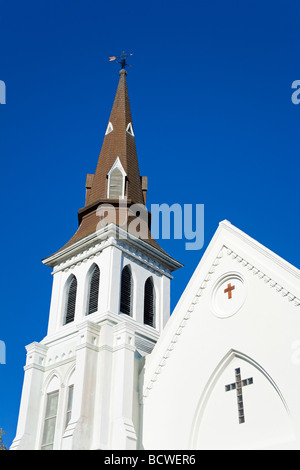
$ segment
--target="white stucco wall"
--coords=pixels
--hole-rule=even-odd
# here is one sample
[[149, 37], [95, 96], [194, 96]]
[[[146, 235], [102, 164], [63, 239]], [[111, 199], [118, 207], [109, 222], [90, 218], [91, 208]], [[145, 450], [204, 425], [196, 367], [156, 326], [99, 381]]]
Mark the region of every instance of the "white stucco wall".
[[[300, 448], [300, 415], [299, 400], [300, 386], [299, 361], [295, 360], [295, 344], [299, 343], [300, 322], [299, 297], [299, 271], [289, 265], [239, 231], [225, 224], [219, 230], [188, 286], [152, 354], [147, 358], [145, 374], [143, 378], [143, 448], [155, 449], [224, 448]], [[236, 391], [225, 392], [225, 385], [235, 382], [235, 370], [237, 366], [241, 368], [242, 379], [253, 378], [253, 384], [243, 388], [245, 423], [239, 425]], [[232, 299], [228, 299], [220, 282], [224, 276], [236, 286]], [[226, 299], [226, 306], [215, 306], [220, 291]], [[236, 305], [241, 307], [232, 315], [232, 302], [241, 295]]]

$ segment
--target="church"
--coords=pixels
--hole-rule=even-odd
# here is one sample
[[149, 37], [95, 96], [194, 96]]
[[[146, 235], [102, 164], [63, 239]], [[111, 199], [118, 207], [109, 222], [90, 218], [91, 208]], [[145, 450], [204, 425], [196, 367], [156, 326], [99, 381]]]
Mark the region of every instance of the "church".
[[151, 214], [147, 212], [143, 220], [147, 236], [142, 237], [134, 230], [137, 213], [131, 206], [146, 207], [147, 178], [140, 175], [127, 86], [127, 71], [122, 67], [119, 73], [119, 81], [95, 173], [87, 175], [85, 205], [78, 212], [78, 230], [63, 247], [42, 261], [52, 268], [53, 284], [47, 334], [41, 342], [33, 342], [26, 347], [27, 354], [17, 430], [11, 449], [30, 450], [119, 450], [300, 449], [300, 271], [226, 221], [222, 221], [174, 310], [170, 313], [170, 286], [173, 273], [183, 265], [163, 250], [151, 234]]

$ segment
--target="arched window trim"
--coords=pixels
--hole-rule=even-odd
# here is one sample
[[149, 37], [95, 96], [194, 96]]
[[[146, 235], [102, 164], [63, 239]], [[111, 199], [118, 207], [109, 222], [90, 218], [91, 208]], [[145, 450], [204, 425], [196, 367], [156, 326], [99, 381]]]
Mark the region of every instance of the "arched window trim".
[[100, 270], [98, 265], [97, 264], [93, 264], [89, 271], [88, 278], [88, 288], [87, 292], [88, 292], [87, 300], [86, 315], [89, 315], [96, 312], [98, 309], [100, 282]]
[[[121, 281], [120, 304], [120, 313], [127, 315], [132, 317], [133, 292], [133, 278], [131, 268], [129, 264], [125, 265], [122, 271], [121, 277]], [[128, 279], [124, 278], [124, 277], [127, 272], [129, 276]], [[129, 286], [128, 284], [129, 281]]]
[[63, 325], [65, 325], [74, 321], [75, 317], [76, 304], [77, 296], [77, 279], [75, 275], [71, 275], [68, 279], [66, 283], [65, 289], [65, 293], [64, 312]]
[[123, 179], [122, 184], [122, 192], [120, 196], [123, 199], [125, 196], [125, 183], [127, 175], [123, 167], [119, 158], [120, 157], [117, 157], [113, 165], [107, 175], [108, 181], [107, 194], [107, 198], [110, 199], [110, 184], [111, 176], [114, 170], [117, 168], [121, 171]]
[[48, 377], [46, 386], [44, 392], [44, 401], [43, 422], [40, 447], [42, 449], [53, 449], [56, 436], [56, 425], [58, 410], [58, 403], [60, 399], [61, 379], [55, 371]]
[[156, 293], [152, 276], [151, 276], [146, 280], [144, 288], [144, 314], [143, 319], [145, 324], [154, 328], [156, 327]]

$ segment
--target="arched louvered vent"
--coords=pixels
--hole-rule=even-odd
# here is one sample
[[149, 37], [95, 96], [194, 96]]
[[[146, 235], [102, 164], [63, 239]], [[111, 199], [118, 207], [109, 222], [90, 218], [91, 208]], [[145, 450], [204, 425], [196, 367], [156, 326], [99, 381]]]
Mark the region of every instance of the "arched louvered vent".
[[152, 277], [148, 278], [145, 284], [144, 295], [144, 324], [148, 325], [152, 327], [155, 327], [155, 292]]
[[132, 312], [132, 278], [131, 271], [129, 266], [125, 266], [123, 269], [122, 273], [121, 282], [121, 295], [120, 308], [120, 312], [130, 316]]
[[99, 266], [95, 265], [92, 272], [91, 271], [90, 279], [89, 290], [88, 309], [87, 314], [95, 313], [98, 309], [99, 284], [100, 282], [100, 273]]
[[120, 169], [119, 168], [115, 168], [112, 172], [110, 176], [109, 185], [109, 198], [112, 199], [118, 199], [119, 197], [123, 197], [123, 185], [124, 177]]
[[77, 280], [75, 276], [74, 277], [73, 275], [71, 280], [69, 280], [69, 284], [67, 290], [66, 303], [65, 320], [64, 324], [70, 323], [70, 322], [74, 321], [75, 313], [76, 302], [77, 286]]

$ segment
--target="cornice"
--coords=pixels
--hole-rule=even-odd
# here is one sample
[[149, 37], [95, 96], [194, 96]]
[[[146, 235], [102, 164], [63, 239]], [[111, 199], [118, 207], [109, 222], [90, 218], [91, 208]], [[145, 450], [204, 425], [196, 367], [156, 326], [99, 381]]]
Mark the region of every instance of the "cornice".
[[261, 254], [286, 272], [291, 274], [300, 280], [300, 270], [290, 263], [285, 260], [263, 245], [233, 225], [229, 221], [225, 220], [219, 223], [220, 227], [224, 229], [228, 232], [236, 237], [244, 243], [253, 249]]
[[270, 277], [261, 270], [250, 263], [244, 258], [240, 256], [233, 250], [225, 246], [227, 256], [229, 256], [242, 266], [249, 271], [251, 271], [253, 275], [258, 277], [259, 279], [264, 281], [270, 288], [274, 288], [277, 294], [279, 293], [296, 307], [300, 306], [300, 299], [294, 294], [290, 290], [283, 286], [281, 282], [279, 284], [274, 278], [275, 276]]
[[92, 259], [103, 251], [103, 249], [110, 246], [114, 246], [122, 251], [133, 260], [138, 263], [145, 265], [151, 270], [165, 276], [172, 278], [171, 273], [171, 269], [176, 269], [182, 265], [168, 255], [162, 253], [142, 240], [135, 237], [113, 224], [110, 225], [76, 243], [72, 246], [44, 260], [43, 263], [53, 267], [53, 274], [62, 271], [66, 271], [80, 264], [88, 259]]

